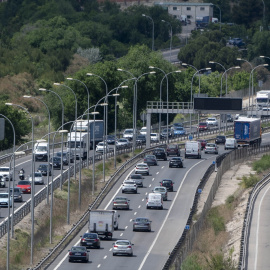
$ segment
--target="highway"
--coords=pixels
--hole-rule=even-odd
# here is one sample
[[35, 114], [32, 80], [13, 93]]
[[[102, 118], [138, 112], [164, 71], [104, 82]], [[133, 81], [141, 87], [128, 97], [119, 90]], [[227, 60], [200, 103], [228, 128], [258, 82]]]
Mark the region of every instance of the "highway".
[[[204, 173], [210, 164], [216, 159], [216, 155], [204, 154], [202, 160], [194, 159], [184, 159], [184, 169], [168, 168], [168, 161], [159, 161], [158, 166], [151, 167], [150, 176], [145, 176], [144, 183], [144, 187], [139, 189], [138, 194], [125, 194], [131, 201], [131, 210], [118, 210], [120, 215], [119, 222], [119, 230], [115, 231], [113, 236], [113, 240], [101, 240], [101, 249], [97, 250], [91, 249], [88, 264], [76, 263], [69, 263], [67, 258], [68, 250], [71, 246], [78, 244], [81, 235], [87, 231], [87, 225], [77, 236], [48, 269], [74, 269], [75, 265], [79, 269], [89, 269], [90, 263], [92, 269], [126, 269], [127, 265], [129, 269], [162, 269], [169, 255], [182, 234], [192, 205], [196, 189]], [[173, 179], [175, 183], [175, 187], [174, 192], [169, 192], [168, 197], [168, 201], [164, 201], [164, 210], [146, 209], [146, 195], [151, 192], [154, 186], [158, 186], [160, 181], [166, 178]], [[134, 253], [133, 257], [129, 257], [121, 256], [113, 257], [111, 252], [113, 242], [118, 239], [129, 239], [134, 245]], [[148, 217], [152, 222], [152, 232], [133, 232], [132, 227], [132, 219], [136, 217]], [[123, 177], [114, 187], [102, 203], [99, 209], [112, 209], [112, 199], [117, 195], [122, 195], [120, 188], [122, 182], [130, 171]], [[224, 152], [223, 146], [220, 146], [220, 153]], [[181, 155], [183, 157], [183, 149]]]

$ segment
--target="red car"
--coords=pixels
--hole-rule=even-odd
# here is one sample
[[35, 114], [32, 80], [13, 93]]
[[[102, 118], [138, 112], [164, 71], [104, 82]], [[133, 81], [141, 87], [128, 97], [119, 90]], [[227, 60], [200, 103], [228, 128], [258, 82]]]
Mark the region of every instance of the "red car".
[[207, 143], [207, 141], [203, 139], [198, 139], [198, 142], [202, 143], [201, 144], [201, 149], [204, 149]]
[[21, 180], [23, 181], [19, 181], [17, 185], [17, 187], [21, 188], [22, 193], [25, 193], [30, 194], [31, 192], [31, 182], [27, 180]]
[[208, 126], [206, 122], [200, 122], [198, 128], [199, 131], [203, 131], [208, 130]]

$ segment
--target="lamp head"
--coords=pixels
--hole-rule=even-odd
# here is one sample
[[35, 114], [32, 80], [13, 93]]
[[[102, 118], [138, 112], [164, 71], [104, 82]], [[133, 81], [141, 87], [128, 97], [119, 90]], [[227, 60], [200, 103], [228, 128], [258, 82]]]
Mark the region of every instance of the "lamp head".
[[66, 130], [59, 130], [59, 133], [68, 133], [70, 131]]
[[216, 62], [212, 61], [209, 61], [210, 64], [214, 64]]
[[65, 78], [68, 80], [73, 80], [73, 78]]
[[93, 76], [93, 74], [91, 73], [86, 73], [87, 76]]
[[25, 98], [31, 98], [31, 96], [27, 95], [22, 96]]
[[237, 58], [236, 60], [241, 61], [242, 59], [241, 58]]
[[116, 93], [112, 94], [112, 96], [120, 96], [120, 94], [119, 93]]
[[143, 14], [141, 15], [145, 17], [147, 15]]
[[156, 72], [157, 71], [153, 71], [149, 72], [149, 74], [155, 74]]
[[156, 67], [152, 66], [149, 66], [149, 69], [154, 69]]
[[187, 63], [183, 63], [180, 65], [184, 66], [187, 66]]
[[260, 58], [265, 58], [265, 56], [260, 56]]
[[176, 70], [175, 73], [181, 73], [181, 70]]
[[160, 20], [163, 22], [165, 22], [165, 20]]
[[62, 85], [59, 83], [54, 83], [53, 85], [58, 86]]
[[95, 112], [91, 112], [90, 114], [95, 115], [99, 114], [99, 112], [93, 111]]
[[209, 67], [205, 68], [205, 70], [212, 70], [210, 69], [212, 68]]
[[5, 103], [5, 105], [10, 106], [14, 105], [12, 104], [14, 103]]
[[122, 88], [128, 88], [128, 86], [127, 85], [123, 85], [123, 86], [120, 87]]
[[236, 66], [233, 68], [239, 69], [240, 67], [241, 66]]
[[123, 69], [119, 68], [116, 69], [119, 71], [123, 71]]
[[43, 88], [39, 88], [39, 91], [47, 91], [47, 89]]
[[108, 106], [108, 103], [101, 103], [98, 105], [103, 106]]
[[268, 64], [264, 64], [263, 66], [268, 66]]

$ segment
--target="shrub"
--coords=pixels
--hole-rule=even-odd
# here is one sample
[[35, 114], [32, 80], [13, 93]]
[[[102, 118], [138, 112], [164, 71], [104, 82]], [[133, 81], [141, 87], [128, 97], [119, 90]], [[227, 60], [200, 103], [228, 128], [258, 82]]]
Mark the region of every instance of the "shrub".
[[198, 257], [195, 255], [190, 255], [192, 256], [188, 256], [184, 261], [181, 266], [181, 270], [202, 270], [202, 266], [201, 268], [200, 264], [198, 260]]
[[251, 174], [247, 177], [248, 176], [243, 176], [242, 179], [242, 184], [245, 188], [249, 188], [255, 186], [256, 183], [260, 180], [256, 175], [252, 174]]
[[207, 219], [210, 224], [213, 228], [216, 235], [220, 232], [223, 231], [225, 231], [225, 224], [224, 219], [220, 214], [217, 208], [215, 207], [209, 211]]
[[257, 161], [253, 162], [253, 167], [252, 165], [253, 171], [254, 169], [257, 173], [261, 173], [261, 172], [266, 170], [270, 168], [270, 155], [263, 155], [261, 159]]

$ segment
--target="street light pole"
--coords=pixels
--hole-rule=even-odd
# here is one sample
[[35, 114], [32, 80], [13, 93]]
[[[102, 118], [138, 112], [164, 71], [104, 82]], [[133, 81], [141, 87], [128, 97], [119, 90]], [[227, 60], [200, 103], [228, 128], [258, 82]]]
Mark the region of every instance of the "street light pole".
[[164, 20], [161, 21], [167, 23], [170, 27], [170, 37], [171, 35], [170, 40], [170, 61], [171, 63], [171, 58], [172, 44], [172, 27], [171, 23]]
[[[10, 180], [9, 178], [8, 189], [8, 222], [7, 231], [8, 235], [7, 242], [7, 256], [6, 269], [9, 270], [9, 266], [10, 250], [10, 200], [11, 196], [10, 191]], [[10, 124], [12, 128], [13, 132], [13, 155], [15, 155], [15, 152], [16, 138], [14, 126], [9, 118], [2, 114], [0, 114], [0, 116], [4, 117]], [[15, 158], [13, 158], [13, 176], [12, 174], [13, 180], [12, 199], [12, 207], [14, 210], [14, 191], [15, 173]], [[9, 172], [11, 172], [11, 166], [12, 158], [10, 159]], [[13, 222], [14, 212], [13, 210], [12, 219], [12, 229], [13, 227]], [[13, 229], [12, 230], [13, 232]]]
[[153, 27], [152, 28], [152, 51], [154, 51], [154, 22], [152, 18], [151, 17], [144, 14], [141, 15], [144, 17], [145, 17], [149, 18], [152, 22]]
[[[87, 134], [87, 167], [89, 170], [89, 153], [90, 149], [89, 144], [90, 139], [89, 132], [90, 127], [89, 124], [89, 114], [87, 114], [87, 118], [88, 126], [87, 131], [88, 129]], [[87, 108], [89, 109], [90, 98], [89, 91], [89, 90], [85, 83], [77, 79], [71, 78], [66, 78], [67, 80], [71, 80], [80, 82], [85, 88], [87, 92]]]
[[[12, 106], [16, 106], [22, 109], [27, 112], [31, 120], [32, 124], [32, 152], [31, 159], [32, 157], [31, 168], [32, 177], [31, 186], [31, 250], [30, 263], [32, 266], [33, 262], [34, 242], [34, 206], [35, 208], [34, 201], [34, 195], [35, 191], [34, 182], [34, 157], [33, 153], [34, 149], [34, 123], [32, 115], [29, 113], [28, 109], [20, 105], [11, 103], [5, 103], [5, 105]], [[12, 180], [15, 181], [15, 180], [16, 179]], [[14, 169], [15, 171], [15, 168]]]
[[[235, 60], [247, 62], [250, 66], [252, 71], [253, 66], [252, 65], [249, 61], [246, 60], [241, 58], [240, 58], [238, 58]], [[249, 80], [249, 108], [250, 106], [250, 99], [251, 91], [250, 78]], [[251, 77], [251, 74], [250, 75]]]
[[[210, 64], [217, 64], [221, 66], [224, 70], [225, 72], [226, 70], [226, 68], [220, 63], [212, 61], [209, 61]], [[222, 84], [222, 75], [221, 77], [221, 84], [220, 97], [222, 97], [222, 89], [223, 85]]]
[[[104, 143], [107, 143], [108, 127], [108, 110], [107, 106], [104, 106], [104, 116], [105, 120], [104, 122], [105, 128], [103, 134], [104, 139]], [[105, 85], [106, 95], [107, 97], [108, 93], [108, 87], [106, 81], [100, 76], [96, 74], [90, 73], [85, 74], [88, 76], [95, 76], [102, 80]], [[103, 152], [103, 179], [105, 183], [105, 157], [107, 157], [107, 149], [105, 146], [105, 152]]]
[[232, 69], [240, 69], [240, 66], [235, 66], [233, 67], [232, 67], [226, 70], [225, 71], [222, 76], [222, 78], [225, 73], [226, 75], [226, 90], [225, 97], [227, 97], [227, 72]]

